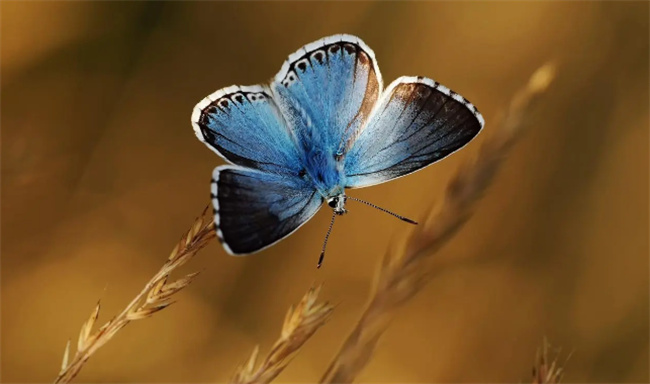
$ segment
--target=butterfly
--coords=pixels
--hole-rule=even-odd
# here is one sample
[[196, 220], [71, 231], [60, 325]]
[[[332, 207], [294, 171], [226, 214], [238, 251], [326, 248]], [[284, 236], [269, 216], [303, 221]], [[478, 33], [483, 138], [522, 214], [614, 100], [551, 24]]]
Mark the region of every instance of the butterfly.
[[306, 45], [290, 55], [270, 84], [226, 87], [207, 96], [195, 106], [191, 119], [196, 137], [230, 164], [216, 167], [212, 175], [211, 192], [217, 236], [228, 254], [243, 255], [258, 252], [287, 237], [313, 217], [326, 201], [333, 213], [318, 264], [320, 268], [335, 217], [346, 213], [345, 205], [348, 200], [357, 200], [416, 225], [413, 221], [367, 202], [346, 195], [345, 190], [370, 186], [398, 178], [419, 170], [451, 154], [471, 141], [484, 126], [484, 119], [475, 106], [462, 96], [437, 82], [423, 77], [400, 77], [383, 90], [383, 81], [374, 53], [359, 37], [340, 34], [321, 39]]

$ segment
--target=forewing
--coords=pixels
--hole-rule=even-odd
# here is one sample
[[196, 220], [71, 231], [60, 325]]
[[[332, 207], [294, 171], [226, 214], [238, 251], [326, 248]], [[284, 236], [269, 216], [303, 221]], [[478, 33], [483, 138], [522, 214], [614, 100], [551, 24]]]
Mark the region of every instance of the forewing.
[[359, 38], [349, 35], [334, 35], [308, 44], [291, 55], [275, 78], [271, 85], [276, 100], [296, 138], [299, 147], [305, 153], [315, 149], [336, 152], [345, 147], [347, 140], [355, 134], [366, 120], [382, 89], [382, 79], [372, 50]]
[[277, 242], [289, 235], [310, 219], [318, 210], [322, 203], [322, 198], [310, 184], [301, 178], [296, 178], [239, 167], [226, 165], [215, 168], [211, 189], [218, 237], [229, 254], [247, 254], [256, 252]]
[[300, 158], [285, 121], [267, 86], [232, 86], [220, 90], [205, 98], [197, 104], [192, 115], [192, 123], [197, 137], [219, 155], [234, 164], [272, 172], [295, 175], [301, 170]]
[[470, 102], [460, 95], [432, 80], [419, 77], [401, 77], [389, 85], [362, 131], [345, 158], [346, 187], [357, 188], [381, 183], [414, 172], [444, 157], [461, 148], [477, 135], [484, 125], [484, 119], [478, 111]]

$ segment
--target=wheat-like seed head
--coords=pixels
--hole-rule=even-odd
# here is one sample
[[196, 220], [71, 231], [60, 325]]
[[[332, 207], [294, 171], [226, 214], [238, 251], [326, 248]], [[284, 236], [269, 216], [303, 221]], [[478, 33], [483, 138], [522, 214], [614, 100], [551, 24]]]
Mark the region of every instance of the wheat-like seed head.
[[316, 304], [317, 297], [320, 291], [320, 287], [309, 289], [297, 306], [290, 308], [285, 317], [280, 337], [273, 346], [268, 354], [256, 370], [255, 368], [260, 348], [256, 346], [247, 362], [238, 367], [231, 380], [232, 384], [270, 383], [286, 366], [294, 355], [302, 346], [330, 317], [334, 307], [326, 302]]
[[[557, 354], [549, 364], [549, 349], [550, 345], [545, 337], [542, 347], [537, 352], [534, 365], [532, 371], [532, 375], [533, 379], [532, 384], [559, 384], [564, 374], [564, 369], [558, 364], [559, 350]], [[566, 360], [569, 360], [570, 354], [568, 355]]]
[[182, 278], [170, 283], [168, 281], [170, 274], [176, 269], [188, 261], [215, 236], [214, 225], [211, 218], [206, 218], [207, 207], [201, 215], [197, 218], [188, 232], [183, 235], [163, 266], [145, 286], [144, 288], [121, 313], [104, 324], [97, 331], [91, 332], [99, 316], [100, 308], [99, 301], [88, 319], [81, 328], [77, 344], [77, 351], [70, 361], [70, 342], [67, 343], [63, 358], [61, 370], [54, 383], [65, 383], [71, 381], [79, 372], [85, 363], [94, 352], [115, 336], [117, 332], [130, 322], [148, 317], [172, 304], [169, 300], [172, 296], [190, 284], [198, 272], [189, 274]]

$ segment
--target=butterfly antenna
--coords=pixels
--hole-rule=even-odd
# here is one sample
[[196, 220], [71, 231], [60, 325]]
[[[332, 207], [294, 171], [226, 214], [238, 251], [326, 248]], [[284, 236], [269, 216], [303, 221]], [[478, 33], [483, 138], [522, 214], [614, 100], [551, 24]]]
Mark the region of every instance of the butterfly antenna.
[[325, 251], [328, 240], [329, 237], [333, 226], [336, 215], [336, 213], [333, 213], [331, 221], [326, 235], [324, 241], [322, 249], [317, 266], [317, 268], [320, 268], [322, 264], [325, 255]]
[[405, 217], [392, 212], [388, 210], [375, 205], [366, 201], [355, 198], [350, 196], [346, 196], [346, 199], [348, 199], [360, 202], [389, 214], [402, 220], [409, 223], [417, 225], [418, 223], [415, 221]]

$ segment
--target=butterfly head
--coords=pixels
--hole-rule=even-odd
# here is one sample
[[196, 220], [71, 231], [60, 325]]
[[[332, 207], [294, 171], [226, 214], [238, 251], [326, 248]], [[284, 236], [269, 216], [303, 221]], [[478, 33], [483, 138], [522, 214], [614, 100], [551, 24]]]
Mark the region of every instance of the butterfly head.
[[346, 198], [345, 194], [340, 194], [335, 196], [328, 199], [327, 200], [328, 205], [332, 208], [335, 214], [340, 215], [347, 213], [347, 211], [345, 208], [345, 204]]

